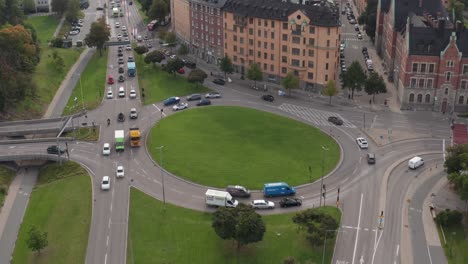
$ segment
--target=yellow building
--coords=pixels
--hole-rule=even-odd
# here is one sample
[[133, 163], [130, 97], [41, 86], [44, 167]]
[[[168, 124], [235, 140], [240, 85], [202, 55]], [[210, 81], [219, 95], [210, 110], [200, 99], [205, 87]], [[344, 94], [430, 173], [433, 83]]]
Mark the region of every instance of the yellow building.
[[223, 8], [224, 36], [224, 53], [232, 59], [236, 71], [244, 74], [251, 63], [258, 63], [264, 74], [265, 79], [274, 82], [279, 82], [288, 72], [292, 72], [301, 79], [301, 88], [313, 89], [321, 87], [326, 84], [328, 80], [335, 80], [337, 76], [337, 70], [340, 41], [341, 25], [339, 19], [339, 10], [326, 6], [320, 6], [297, 4], [280, 0], [259, 0], [255, 1], [243, 0], [228, 0]]
[[190, 43], [190, 4], [190, 0], [171, 0], [171, 18], [174, 31], [179, 39], [187, 43]]

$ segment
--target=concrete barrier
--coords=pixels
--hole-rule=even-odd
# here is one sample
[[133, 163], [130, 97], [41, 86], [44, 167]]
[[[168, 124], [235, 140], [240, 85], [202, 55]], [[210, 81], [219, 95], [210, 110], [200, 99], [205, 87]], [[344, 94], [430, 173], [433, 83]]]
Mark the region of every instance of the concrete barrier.
[[[52, 143], [57, 142], [57, 139], [58, 138], [36, 138], [32, 139], [28, 139], [8, 140], [0, 140], [0, 145], [16, 144], [31, 143], [51, 142]], [[62, 137], [58, 139], [58, 141], [62, 142], [67, 141], [74, 141], [74, 138], [70, 137]]]

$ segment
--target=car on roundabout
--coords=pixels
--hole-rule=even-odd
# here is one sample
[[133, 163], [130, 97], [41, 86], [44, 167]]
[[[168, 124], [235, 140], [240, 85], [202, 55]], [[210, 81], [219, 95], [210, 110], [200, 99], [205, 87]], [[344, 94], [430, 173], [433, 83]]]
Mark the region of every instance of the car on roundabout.
[[268, 94], [264, 95], [261, 97], [264, 101], [273, 102], [274, 100], [274, 96], [270, 95], [266, 95]]
[[356, 141], [358, 145], [361, 149], [367, 149], [368, 147], [368, 143], [366, 139], [362, 137], [358, 137], [357, 139], [356, 137]]
[[121, 166], [117, 166], [116, 173], [116, 177], [119, 178], [123, 178], [125, 173], [124, 172], [124, 167], [120, 165]]
[[180, 98], [178, 97], [172, 96], [174, 97], [170, 97], [163, 101], [164, 106], [167, 106], [179, 103], [180, 102]]
[[329, 118], [328, 116], [328, 121], [336, 125], [343, 125], [343, 120], [342, 120], [338, 117], [334, 116], [330, 116]]
[[182, 102], [180, 103], [179, 103], [173, 106], [173, 111], [177, 111], [186, 109], [188, 108], [188, 104], [183, 102]]
[[56, 155], [60, 153], [61, 154], [63, 154], [67, 151], [63, 148], [60, 148], [56, 145], [52, 145], [47, 148], [47, 153], [50, 154], [54, 154]]
[[110, 154], [110, 144], [108, 143], [104, 143], [103, 146], [102, 154], [105, 156], [111, 155]]
[[225, 85], [226, 81], [225, 83], [225, 80], [221, 79], [215, 79], [214, 78], [213, 83], [220, 85]]
[[200, 106], [204, 106], [211, 105], [211, 100], [207, 99], [203, 99], [201, 100], [195, 105]]
[[275, 203], [270, 201], [264, 200], [253, 200], [250, 205], [255, 209], [273, 209], [275, 207]]
[[286, 207], [297, 206], [301, 206], [302, 204], [302, 200], [298, 198], [285, 198], [281, 200], [280, 199], [279, 205], [280, 203], [280, 207]]
[[124, 122], [125, 120], [125, 116], [122, 112], [118, 114], [117, 121], [120, 122]]
[[130, 111], [130, 119], [136, 119], [138, 118], [138, 114], [136, 108], [131, 108]]
[[186, 100], [188, 101], [201, 100], [202, 96], [201, 98], [201, 94], [192, 94], [188, 96], [187, 96]]
[[109, 190], [110, 188], [110, 177], [108, 176], [103, 176], [101, 183], [101, 190]]
[[221, 98], [221, 94], [217, 92], [210, 92], [212, 93], [208, 93], [204, 96], [206, 97], [204, 98], [211, 99]]

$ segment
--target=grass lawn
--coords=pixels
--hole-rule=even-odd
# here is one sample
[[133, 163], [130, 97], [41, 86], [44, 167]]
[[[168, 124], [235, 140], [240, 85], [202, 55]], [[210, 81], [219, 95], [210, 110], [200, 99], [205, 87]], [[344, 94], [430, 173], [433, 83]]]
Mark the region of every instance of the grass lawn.
[[[82, 127], [75, 130], [75, 132], [76, 140], [95, 141], [99, 140], [99, 126], [96, 126], [94, 129], [89, 127]], [[73, 131], [69, 132], [62, 133], [62, 137], [73, 137]]]
[[[127, 263], [193, 263], [216, 264], [221, 263], [264, 264], [280, 263], [289, 256], [293, 256], [299, 263], [304, 263], [308, 260], [312, 263], [321, 263], [323, 247], [313, 248], [305, 239], [304, 234], [297, 232], [297, 227], [292, 221], [293, 214], [262, 216], [266, 225], [266, 230], [263, 241], [245, 246], [237, 257], [235, 241], [225, 241], [219, 238], [211, 227], [211, 214], [199, 212], [166, 204], [165, 211], [162, 203], [133, 188], [131, 192], [129, 223], [129, 238], [127, 250]], [[335, 241], [331, 239], [327, 241], [326, 252], [326, 263], [330, 263]], [[324, 208], [340, 221], [340, 212], [332, 207]]]
[[[96, 51], [84, 70], [81, 75], [81, 80], [78, 81], [72, 93], [64, 110], [63, 114], [67, 115], [72, 113], [81, 111], [82, 107], [81, 91], [83, 96], [84, 105], [87, 110], [95, 109], [101, 103], [106, 86], [106, 74], [108, 55], [107, 48], [100, 57], [99, 51]], [[75, 96], [77, 99], [77, 109], [73, 110]]]
[[42, 48], [43, 47], [47, 47], [48, 43], [48, 41], [52, 39], [54, 33], [60, 21], [56, 16], [35, 16], [37, 17], [32, 17], [28, 18], [27, 23], [31, 24], [35, 29], [37, 33], [37, 36], [41, 43]]
[[[12, 263], [84, 263], [90, 226], [92, 193], [91, 181], [86, 170], [76, 163], [67, 162], [60, 166], [56, 163], [43, 166], [40, 172], [37, 185], [33, 190], [17, 239]], [[39, 255], [28, 249], [26, 243], [28, 230], [34, 225], [40, 230], [48, 233], [48, 245]]]
[[0, 211], [2, 207], [4, 202], [5, 196], [7, 195], [10, 183], [11, 183], [15, 175], [15, 173], [13, 170], [0, 166]]
[[179, 96], [188, 95], [194, 93], [201, 93], [209, 91], [209, 89], [202, 85], [198, 85], [188, 82], [185, 77], [181, 76], [178, 74], [175, 75], [162, 71], [159, 66], [154, 67], [144, 62], [144, 56], [140, 55], [136, 55], [137, 74], [140, 89], [145, 87], [145, 96], [144, 104], [150, 104], [161, 101], [171, 96]]
[[468, 226], [465, 222], [466, 228], [464, 229], [463, 225], [455, 227], [448, 228], [444, 228], [445, 237], [447, 242], [444, 246], [444, 240], [439, 226], [438, 224], [439, 236], [442, 244], [449, 264], [463, 264], [468, 263], [468, 236], [467, 238], [468, 233]]
[[[215, 106], [188, 110], [166, 117], [151, 130], [148, 140], [149, 150], [154, 160], [159, 162], [159, 151], [156, 147], [163, 145], [163, 165], [168, 171], [192, 181], [210, 186], [225, 187], [229, 184], [240, 184], [249, 188], [262, 189], [264, 183], [271, 182], [285, 181], [294, 186], [316, 180], [321, 176], [322, 166], [322, 146], [326, 146], [329, 150], [326, 154], [324, 170], [325, 174], [332, 170], [339, 160], [340, 154], [339, 146], [333, 139], [316, 128], [288, 118], [269, 113], [241, 107], [226, 107]], [[311, 166], [312, 175], [308, 172]]]

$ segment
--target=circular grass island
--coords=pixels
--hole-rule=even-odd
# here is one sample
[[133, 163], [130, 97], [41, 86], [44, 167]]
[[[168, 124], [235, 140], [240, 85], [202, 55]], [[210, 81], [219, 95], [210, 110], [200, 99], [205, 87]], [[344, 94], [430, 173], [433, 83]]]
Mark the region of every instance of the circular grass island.
[[[242, 185], [251, 189], [262, 189], [264, 183], [284, 181], [293, 186], [304, 184], [317, 180], [322, 175], [322, 158], [324, 166], [323, 170], [325, 175], [335, 167], [340, 157], [340, 148], [333, 138], [316, 128], [292, 119], [261, 111], [240, 107], [213, 106], [187, 110], [168, 116], [151, 129], [148, 139], [147, 145], [149, 152], [154, 160], [159, 163], [160, 159], [158, 146], [163, 146], [163, 167], [173, 174], [203, 185], [224, 188], [228, 185]], [[329, 150], [324, 151], [322, 145]]]

